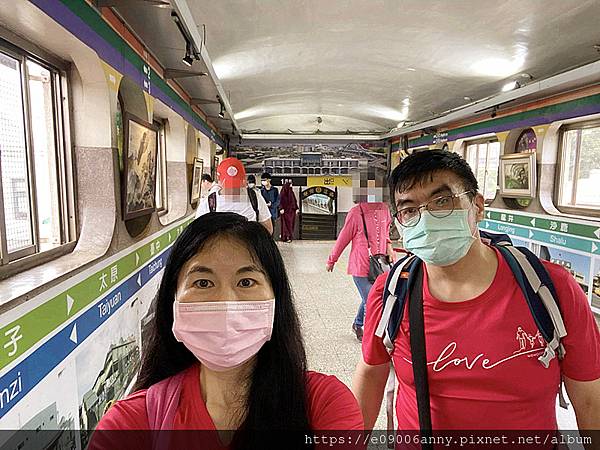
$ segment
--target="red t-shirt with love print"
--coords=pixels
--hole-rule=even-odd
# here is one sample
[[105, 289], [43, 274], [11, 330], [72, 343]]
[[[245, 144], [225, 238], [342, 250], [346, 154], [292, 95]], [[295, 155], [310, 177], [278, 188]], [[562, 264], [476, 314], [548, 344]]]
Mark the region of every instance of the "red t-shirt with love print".
[[[431, 281], [424, 270], [423, 288], [424, 316], [432, 422], [434, 429], [465, 430], [472, 429], [553, 430], [557, 428], [555, 406], [561, 372], [567, 377], [579, 381], [590, 381], [600, 378], [600, 334], [585, 294], [570, 273], [558, 265], [544, 262], [557, 290], [560, 306], [568, 335], [562, 341], [567, 354], [562, 362], [554, 358], [547, 370], [538, 360], [545, 345], [521, 291], [508, 265], [496, 249], [499, 264], [494, 280], [486, 291], [474, 299], [455, 303], [442, 302], [431, 295], [428, 285]], [[391, 354], [398, 380], [398, 393], [396, 407], [399, 430], [414, 430], [419, 428], [418, 417], [410, 349], [407, 307]], [[365, 363], [373, 365], [382, 364], [391, 360], [380, 337], [373, 336], [382, 312], [382, 297], [385, 281], [385, 273], [374, 284], [368, 299], [362, 350]]]

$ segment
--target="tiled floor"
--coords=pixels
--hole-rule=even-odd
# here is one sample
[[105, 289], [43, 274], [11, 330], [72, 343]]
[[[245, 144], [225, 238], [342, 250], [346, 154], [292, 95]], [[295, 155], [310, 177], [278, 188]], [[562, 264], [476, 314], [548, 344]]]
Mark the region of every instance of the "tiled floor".
[[[278, 243], [285, 261], [301, 320], [310, 369], [337, 376], [340, 380], [350, 386], [354, 369], [361, 356], [361, 348], [351, 328], [360, 300], [359, 295], [350, 275], [346, 274], [347, 260], [349, 249], [343, 254], [332, 273], [326, 273], [325, 262], [334, 242], [308, 241], [295, 241], [291, 243]], [[576, 429], [576, 423], [572, 406], [567, 410], [557, 408], [559, 426], [563, 429]], [[375, 429], [385, 429], [386, 424], [384, 407], [382, 407]]]

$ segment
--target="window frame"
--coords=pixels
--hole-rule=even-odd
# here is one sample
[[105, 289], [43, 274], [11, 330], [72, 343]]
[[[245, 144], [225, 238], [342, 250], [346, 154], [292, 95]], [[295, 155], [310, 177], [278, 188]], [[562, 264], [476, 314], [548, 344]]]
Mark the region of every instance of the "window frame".
[[[29, 42], [0, 27], [0, 52], [19, 61], [20, 69], [22, 105], [27, 176], [28, 200], [31, 213], [30, 222], [33, 244], [13, 252], [8, 253], [8, 242], [6, 238], [6, 218], [4, 212], [4, 207], [0, 208], [0, 279], [42, 263], [50, 256], [54, 257], [71, 252], [76, 244], [77, 232], [72, 163], [70, 129], [70, 119], [69, 65]], [[53, 124], [52, 138], [54, 143], [55, 159], [55, 173], [57, 185], [57, 200], [59, 205], [58, 222], [60, 244], [53, 248], [40, 251], [39, 223], [37, 209], [37, 195], [30, 97], [29, 74], [27, 60], [50, 71], [51, 77], [50, 87], [52, 100], [51, 104]], [[3, 186], [0, 166], [0, 198], [3, 199]]]
[[[463, 143], [463, 159], [469, 163], [468, 148], [471, 145], [477, 145], [477, 163], [479, 160], [479, 145], [484, 144], [499, 143], [500, 147], [498, 164], [498, 174], [496, 180], [496, 187], [493, 198], [489, 199], [485, 199], [485, 187], [486, 177], [488, 170], [489, 149], [486, 150], [486, 157], [484, 181], [484, 186], [479, 186], [479, 190], [484, 199], [484, 203], [487, 207], [494, 202], [498, 196], [499, 188], [500, 157], [502, 156], [502, 151], [501, 144], [498, 138], [489, 136], [490, 137], [483, 137], [465, 141]], [[476, 179], [477, 179], [477, 166], [474, 171], [472, 166], [471, 169]]]
[[[566, 132], [576, 130], [582, 130], [592, 128], [600, 128], [600, 119], [590, 120], [570, 123], [561, 126], [558, 131], [559, 136], [558, 143], [558, 150], [555, 170], [553, 200], [555, 207], [562, 213], [576, 215], [582, 217], [600, 217], [600, 208], [592, 206], [588, 207], [582, 206], [573, 206], [560, 204], [563, 191], [564, 144]], [[579, 176], [579, 164], [581, 156], [581, 134], [579, 134], [576, 156], [575, 167], [574, 182], [572, 198], [576, 197], [576, 187]]]

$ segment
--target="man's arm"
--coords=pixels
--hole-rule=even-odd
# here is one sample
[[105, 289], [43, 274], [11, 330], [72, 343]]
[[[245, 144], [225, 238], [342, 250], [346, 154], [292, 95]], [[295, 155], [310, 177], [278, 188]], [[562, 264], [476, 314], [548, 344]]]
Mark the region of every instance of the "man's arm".
[[569, 398], [573, 405], [576, 415], [579, 429], [600, 430], [600, 379], [589, 381], [579, 381], [573, 380], [565, 376], [564, 381]]
[[390, 363], [386, 363], [377, 365], [370, 365], [366, 363], [361, 359], [357, 365], [353, 376], [352, 385], [352, 390], [357, 400], [362, 411], [365, 430], [372, 430], [379, 414], [387, 380], [390, 369]]

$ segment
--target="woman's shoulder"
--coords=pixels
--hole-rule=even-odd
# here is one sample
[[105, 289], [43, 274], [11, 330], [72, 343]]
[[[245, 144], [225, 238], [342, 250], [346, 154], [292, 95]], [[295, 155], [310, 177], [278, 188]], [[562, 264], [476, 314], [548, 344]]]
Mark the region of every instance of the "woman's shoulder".
[[312, 428], [318, 430], [347, 430], [362, 429], [364, 425], [361, 411], [356, 399], [348, 387], [335, 376], [312, 371], [307, 371], [307, 389], [309, 400], [309, 411]]
[[124, 399], [116, 401], [106, 412], [98, 424], [96, 429], [103, 430], [144, 430], [149, 428], [146, 405], [146, 400], [147, 388], [133, 393]]

